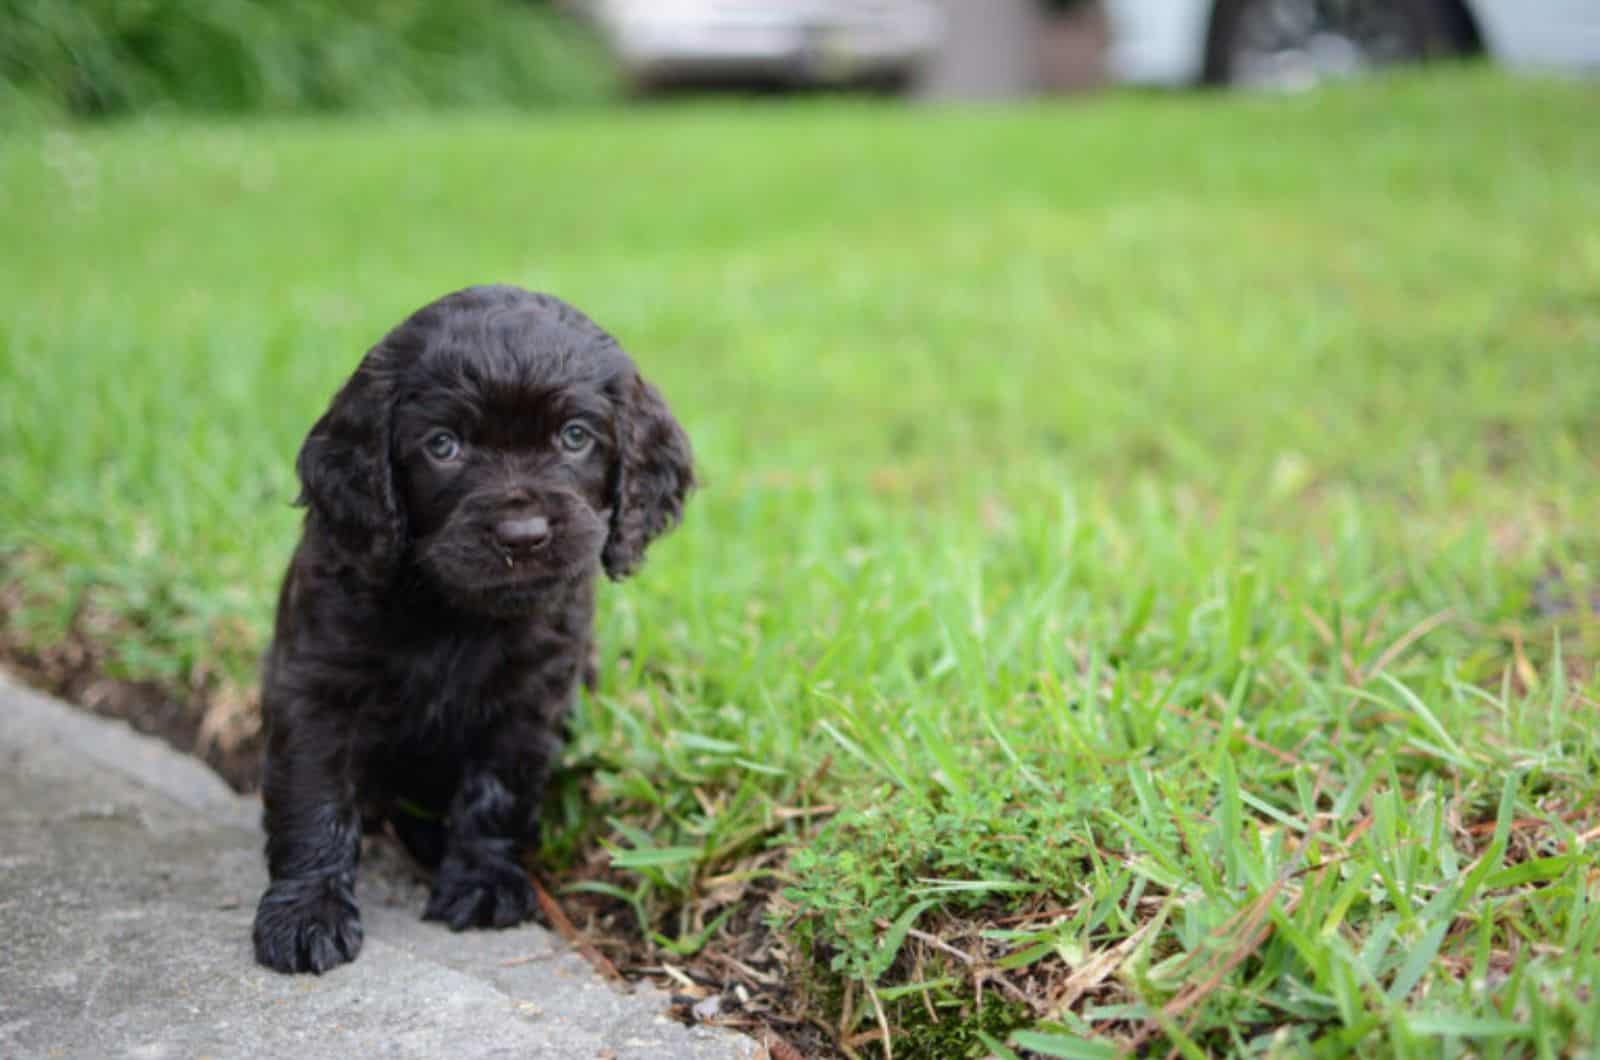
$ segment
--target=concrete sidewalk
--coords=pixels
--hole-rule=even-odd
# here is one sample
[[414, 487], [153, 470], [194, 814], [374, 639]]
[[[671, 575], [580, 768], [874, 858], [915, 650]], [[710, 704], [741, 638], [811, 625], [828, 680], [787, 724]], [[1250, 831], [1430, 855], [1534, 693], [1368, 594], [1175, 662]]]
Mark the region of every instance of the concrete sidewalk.
[[425, 893], [400, 856], [377, 844], [363, 860], [360, 893], [367, 939], [359, 960], [321, 976], [284, 977], [254, 965], [249, 938], [255, 902], [265, 882], [257, 801], [236, 796], [204, 766], [118, 723], [98, 719], [0, 678], [0, 1057], [296, 1057], [749, 1058], [764, 1054], [753, 1041], [730, 1033], [686, 1028], [665, 1017], [666, 996], [642, 986], [630, 996], [604, 983], [558, 938], [538, 927], [457, 934], [419, 919]]

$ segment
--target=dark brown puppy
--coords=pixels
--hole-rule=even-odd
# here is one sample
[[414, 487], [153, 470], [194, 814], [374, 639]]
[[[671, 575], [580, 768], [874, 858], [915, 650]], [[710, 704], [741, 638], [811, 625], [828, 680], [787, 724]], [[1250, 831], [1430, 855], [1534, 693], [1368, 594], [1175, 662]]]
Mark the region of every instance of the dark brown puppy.
[[589, 662], [596, 577], [600, 570], [619, 580], [638, 565], [649, 541], [676, 523], [693, 478], [689, 442], [661, 399], [612, 338], [576, 309], [553, 297], [507, 286], [458, 291], [418, 311], [371, 349], [308, 436], [296, 462], [308, 516], [280, 595], [274, 640], [266, 657], [263, 700], [267, 737], [263, 796], [269, 881], [253, 924], [256, 959], [280, 972], [320, 972], [357, 956], [364, 936], [353, 891], [362, 829], [389, 820], [414, 855], [437, 870], [424, 916], [457, 928], [513, 925], [529, 916], [535, 900], [519, 856], [535, 846], [542, 788], [564, 741], [566, 719]]

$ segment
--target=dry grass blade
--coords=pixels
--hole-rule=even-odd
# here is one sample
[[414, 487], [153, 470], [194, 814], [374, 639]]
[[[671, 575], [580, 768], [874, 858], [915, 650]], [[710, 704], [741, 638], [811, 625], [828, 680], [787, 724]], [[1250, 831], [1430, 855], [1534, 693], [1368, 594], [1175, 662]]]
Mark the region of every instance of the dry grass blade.
[[[1303, 761], [1294, 755], [1273, 746], [1241, 730], [1236, 730], [1234, 734], [1250, 746], [1266, 753], [1289, 765], [1302, 765]], [[1221, 731], [1222, 727], [1221, 723], [1179, 706], [1168, 704], [1166, 709], [1187, 719], [1201, 724], [1214, 731]]]
[[543, 885], [536, 875], [528, 873], [541, 909], [551, 924], [562, 937], [579, 952], [602, 977], [614, 981], [621, 981], [623, 977], [614, 964], [587, 940], [576, 928], [558, 902]]
[[1374, 675], [1384, 670], [1413, 644], [1432, 631], [1455, 617], [1454, 608], [1447, 608], [1436, 613], [1423, 620], [1402, 635], [1368, 668], [1360, 673], [1358, 684], [1363, 684]]
[[[1272, 905], [1287, 883], [1280, 879], [1253, 903], [1240, 933], [1244, 936], [1244, 942], [1212, 964], [1210, 975], [1202, 982], [1186, 987], [1161, 1009], [1169, 1021], [1175, 1019], [1204, 1000], [1219, 987], [1227, 974], [1259, 949], [1272, 932], [1272, 924], [1266, 921]], [[1160, 1020], [1148, 1019], [1127, 1046], [1130, 1051], [1140, 1047], [1162, 1030]], [[1298, 900], [1298, 895], [1287, 904], [1286, 911], [1291, 911]]]
[[511, 958], [500, 962], [500, 968], [511, 968], [551, 959], [554, 954], [550, 953], [527, 954], [521, 957]]
[[[1550, 827], [1552, 822], [1538, 818], [1519, 817], [1512, 821], [1510, 827], [1515, 830], [1536, 830]], [[1494, 834], [1498, 823], [1492, 820], [1479, 822], [1463, 827], [1464, 832], [1475, 837]], [[1591, 812], [1588, 810], [1575, 810], [1557, 815], [1556, 820], [1566, 823], [1582, 821]]]
[[886, 1060], [893, 1060], [893, 1037], [891, 1029], [876, 990], [869, 983], [867, 989], [882, 1036], [883, 1049]]
[[907, 932], [907, 936], [918, 940], [938, 950], [958, 959], [968, 966], [972, 966], [977, 963], [977, 959], [934, 935], [912, 927]]
[[759, 970], [729, 954], [714, 949], [707, 952], [707, 958], [726, 966], [753, 984], [770, 987], [780, 982], [779, 976]]
[[1098, 986], [1115, 971], [1140, 944], [1158, 921], [1148, 921], [1116, 946], [1097, 953], [1076, 970], [1066, 981], [1051, 1006], [1050, 1019], [1058, 1019], [1066, 1012], [1083, 996]]
[[761, 1034], [760, 1040], [763, 1047], [766, 1051], [770, 1060], [805, 1060], [804, 1056], [800, 1051], [770, 1028], [766, 1028]]

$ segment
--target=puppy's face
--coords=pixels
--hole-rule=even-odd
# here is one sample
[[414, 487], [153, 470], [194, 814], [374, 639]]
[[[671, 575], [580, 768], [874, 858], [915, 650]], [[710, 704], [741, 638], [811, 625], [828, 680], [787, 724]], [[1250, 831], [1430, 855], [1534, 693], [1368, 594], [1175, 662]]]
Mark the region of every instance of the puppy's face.
[[451, 602], [478, 613], [502, 617], [531, 613], [551, 585], [589, 577], [600, 567], [617, 579], [636, 568], [649, 542], [676, 523], [694, 478], [688, 440], [663, 401], [611, 337], [564, 301], [510, 287], [479, 287], [456, 292], [417, 311], [370, 351], [302, 445], [297, 467], [311, 518], [307, 531], [321, 533], [354, 568], [381, 582], [414, 567]]
[[535, 601], [542, 585], [592, 576], [597, 571], [611, 518], [610, 488], [618, 456], [615, 410], [602, 388], [592, 382], [540, 379], [537, 350], [508, 359], [516, 370], [497, 380], [470, 376], [448, 360], [419, 366], [415, 386], [406, 389], [394, 415], [393, 452], [399, 495], [407, 514], [414, 559], [438, 589], [462, 606], [492, 614], [516, 614]]

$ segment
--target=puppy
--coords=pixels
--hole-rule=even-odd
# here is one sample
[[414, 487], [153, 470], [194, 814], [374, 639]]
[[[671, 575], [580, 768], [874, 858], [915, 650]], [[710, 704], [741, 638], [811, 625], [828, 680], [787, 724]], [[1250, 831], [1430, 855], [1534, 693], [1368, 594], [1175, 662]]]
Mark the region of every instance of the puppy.
[[269, 885], [258, 904], [252, 937], [258, 962], [282, 972], [321, 972], [357, 956], [364, 936], [353, 892], [362, 832], [389, 823], [416, 858], [436, 870], [424, 917], [460, 928], [514, 925], [529, 916], [536, 901], [520, 857], [537, 846], [541, 792], [562, 745], [577, 687], [591, 667], [596, 574], [622, 579], [639, 564], [650, 541], [676, 523], [693, 480], [690, 443], [659, 395], [610, 336], [575, 308], [551, 296], [495, 285], [459, 291], [418, 310], [370, 350], [307, 437], [296, 461], [307, 517], [280, 594], [274, 637], [265, 661], [263, 706], [267, 737], [263, 793]]

